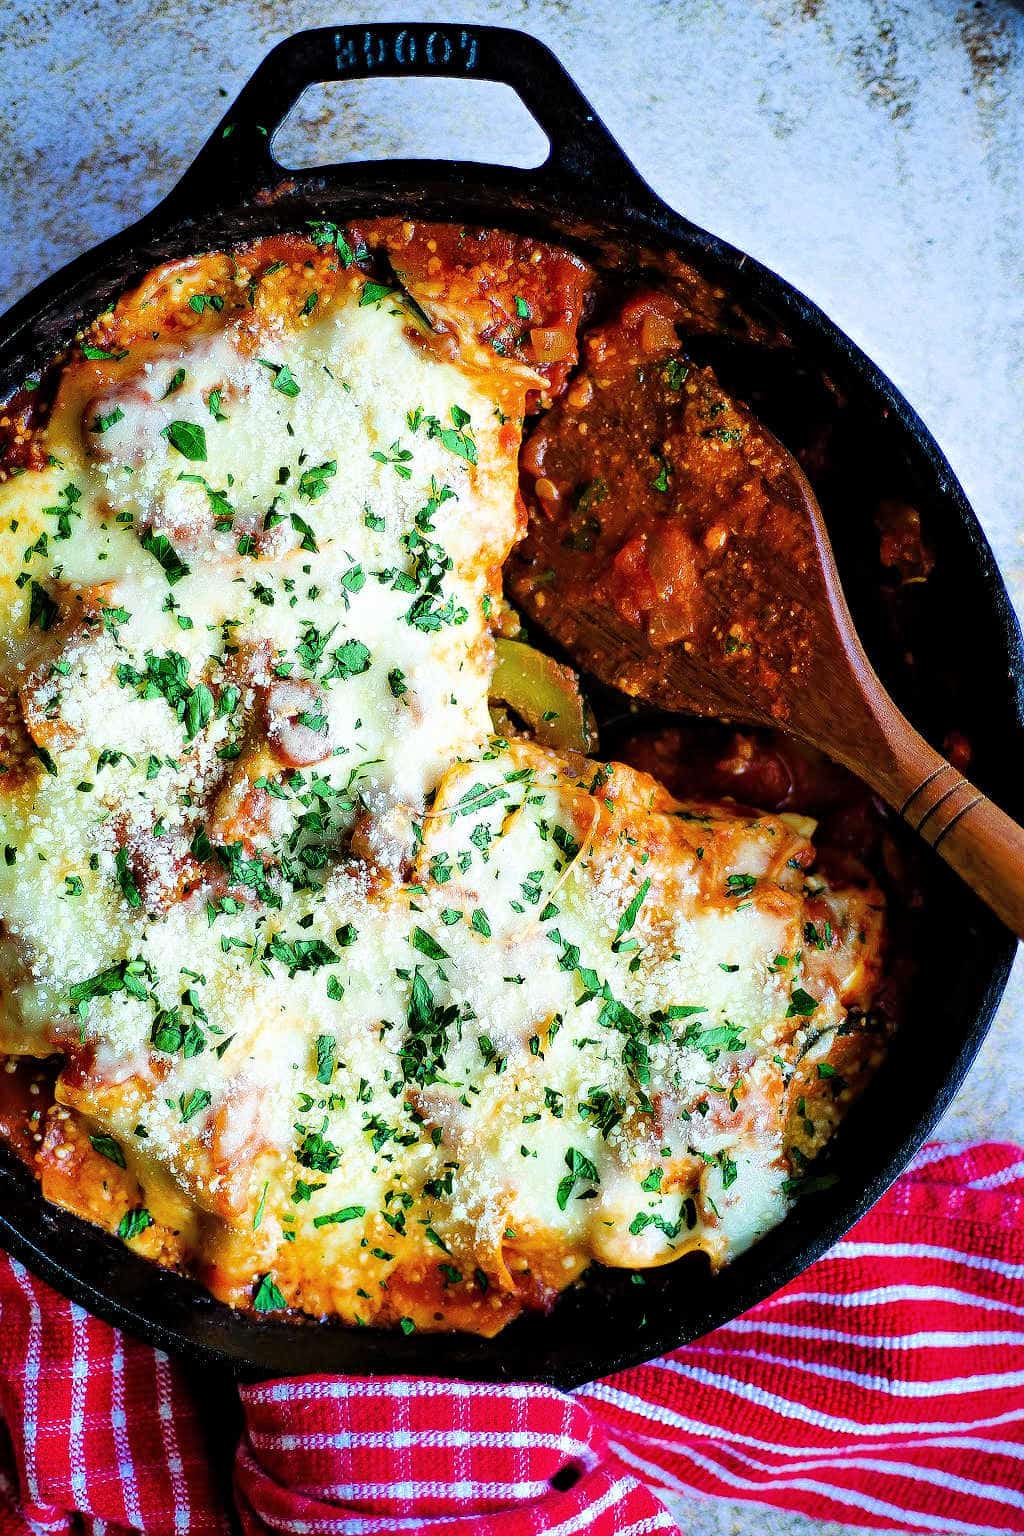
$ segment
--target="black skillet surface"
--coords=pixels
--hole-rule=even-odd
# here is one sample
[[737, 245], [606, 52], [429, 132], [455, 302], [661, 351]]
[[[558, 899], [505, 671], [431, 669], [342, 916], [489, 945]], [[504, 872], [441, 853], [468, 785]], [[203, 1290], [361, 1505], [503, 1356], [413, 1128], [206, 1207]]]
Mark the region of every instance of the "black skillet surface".
[[[814, 305], [769, 271], [674, 213], [652, 194], [548, 49], [528, 36], [498, 28], [391, 24], [304, 32], [284, 41], [265, 60], [174, 192], [139, 223], [68, 265], [17, 304], [0, 323], [0, 400], [67, 343], [73, 332], [146, 270], [170, 258], [238, 242], [312, 218], [401, 213], [526, 229], [568, 241], [601, 265], [636, 264], [634, 252], [674, 250], [725, 291], [738, 308], [792, 339], [791, 350], [715, 335], [693, 344], [796, 452], [827, 442], [827, 465], [815, 476], [850, 603], [869, 654], [900, 707], [937, 746], [949, 728], [963, 730], [973, 745], [972, 779], [1018, 819], [1024, 817], [1024, 667], [1019, 630], [986, 540], [946, 460], [917, 415], [889, 381]], [[821, 1161], [836, 1181], [826, 1192], [807, 1196], [775, 1231], [715, 1278], [696, 1255], [647, 1274], [642, 1287], [620, 1272], [597, 1269], [547, 1317], [522, 1318], [494, 1340], [345, 1329], [235, 1314], [190, 1283], [141, 1260], [113, 1238], [40, 1200], [35, 1180], [11, 1157], [0, 1154], [0, 1244], [87, 1309], [191, 1360], [249, 1377], [322, 1371], [538, 1380], [571, 1387], [699, 1337], [786, 1283], [845, 1233], [897, 1176], [948, 1104], [981, 1044], [1005, 984], [1015, 945], [1007, 930], [926, 850], [926, 896], [912, 933], [918, 966], [905, 1021], [887, 1061]], [[272, 156], [272, 137], [303, 89], [318, 81], [402, 75], [450, 76], [500, 81], [512, 86], [549, 136], [551, 156], [535, 171], [446, 162], [389, 161], [285, 173]], [[892, 592], [879, 565], [872, 511], [884, 497], [904, 497], [918, 507], [937, 567], [926, 585]]]

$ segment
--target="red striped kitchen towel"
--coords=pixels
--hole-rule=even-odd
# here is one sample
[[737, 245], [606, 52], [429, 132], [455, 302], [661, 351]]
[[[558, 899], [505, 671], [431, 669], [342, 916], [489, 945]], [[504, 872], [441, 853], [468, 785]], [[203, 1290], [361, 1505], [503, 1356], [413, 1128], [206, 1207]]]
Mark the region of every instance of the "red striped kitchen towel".
[[436, 1536], [639, 1536], [678, 1529], [658, 1495], [723, 1494], [866, 1527], [977, 1536], [1024, 1531], [1024, 1150], [988, 1144], [930, 1147], [860, 1225], [799, 1280], [700, 1342], [567, 1395], [546, 1388], [471, 1385], [433, 1380], [306, 1377], [243, 1388], [244, 1428], [234, 1470], [236, 1516], [229, 1515], [225, 1471], [207, 1451], [208, 1406], [182, 1367], [90, 1317], [0, 1255], [0, 1469], [0, 1536], [145, 1533], [149, 1536], [226, 1533], [237, 1518], [245, 1533], [292, 1533], [296, 1536], [379, 1536], [416, 1531]]

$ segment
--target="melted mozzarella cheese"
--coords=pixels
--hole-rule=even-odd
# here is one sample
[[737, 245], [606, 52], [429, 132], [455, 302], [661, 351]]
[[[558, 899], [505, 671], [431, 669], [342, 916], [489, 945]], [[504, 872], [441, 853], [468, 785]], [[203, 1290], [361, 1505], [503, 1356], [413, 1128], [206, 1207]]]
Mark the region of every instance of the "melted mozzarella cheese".
[[[360, 305], [357, 291], [287, 343], [287, 393], [281, 393], [283, 339], [226, 330], [211, 341], [164, 349], [87, 402], [77, 378], [65, 389], [49, 433], [54, 455], [70, 468], [20, 477], [4, 486], [4, 566], [36, 577], [59, 565], [63, 582], [91, 586], [105, 609], [129, 615], [116, 629], [117, 662], [144, 669], [146, 653], [180, 653], [197, 681], [225, 651], [261, 644], [269, 655], [264, 675], [308, 683], [332, 781], [357, 773], [361, 781], [413, 802], [421, 800], [447, 762], [478, 748], [488, 727], [486, 704], [492, 657], [484, 606], [497, 598], [493, 579], [516, 533], [516, 457], [500, 447], [495, 403], [476, 380], [409, 342], [404, 315], [386, 301]], [[91, 714], [82, 735], [128, 751], [134, 718], [121, 717], [131, 695], [79, 648], [71, 671], [61, 679], [62, 715]], [[23, 644], [30, 599], [26, 588], [9, 593], [7, 644], [17, 654]], [[169, 584], [152, 547], [162, 539], [187, 572]], [[61, 538], [46, 505], [60, 504], [70, 488], [69, 537]], [[171, 721], [153, 721], [170, 750], [183, 744]], [[24, 551], [42, 533], [47, 550], [25, 561]], [[101, 434], [88, 426], [118, 418]]]
[[[821, 1059], [852, 1004], [867, 1004], [878, 963], [877, 891], [825, 889], [838, 946], [806, 947], [809, 841], [785, 819], [675, 802], [646, 776], [491, 739], [487, 700], [500, 566], [517, 533], [516, 444], [504, 430], [508, 385], [438, 356], [394, 297], [359, 277], [320, 274], [323, 302], [286, 321], [280, 305], [232, 305], [64, 375], [46, 437], [52, 463], [0, 485], [0, 639], [6, 699], [29, 743], [0, 801], [3, 1006], [0, 1048], [16, 1055], [68, 1057], [40, 1157], [45, 1191], [115, 1227], [144, 1252], [194, 1269], [226, 1300], [344, 1317], [493, 1332], [525, 1305], [545, 1304], [594, 1258], [618, 1265], [659, 1264], [697, 1247], [719, 1263], [751, 1242], [785, 1211], [790, 1090], [802, 1058]], [[101, 1207], [60, 1173], [85, 1156], [83, 1126], [103, 1159]], [[202, 294], [193, 272], [181, 302]]]

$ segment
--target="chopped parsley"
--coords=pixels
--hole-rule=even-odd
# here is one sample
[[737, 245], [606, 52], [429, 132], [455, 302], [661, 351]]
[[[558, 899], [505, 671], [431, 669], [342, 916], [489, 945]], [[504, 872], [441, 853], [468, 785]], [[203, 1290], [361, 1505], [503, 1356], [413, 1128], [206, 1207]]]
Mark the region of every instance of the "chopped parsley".
[[371, 664], [371, 653], [363, 643], [355, 639], [350, 639], [330, 653], [331, 665], [323, 675], [323, 681], [328, 682], [335, 679], [344, 680], [360, 675], [368, 670]]
[[102, 1133], [90, 1134], [90, 1142], [94, 1150], [114, 1164], [122, 1169], [126, 1168], [126, 1160], [121, 1146], [112, 1136]]
[[407, 481], [411, 479], [411, 470], [407, 467], [413, 456], [412, 452], [402, 447], [400, 441], [396, 439], [391, 444], [387, 452], [378, 449], [371, 452], [371, 458], [380, 465], [392, 467], [400, 478]]
[[139, 1000], [146, 1000], [149, 996], [147, 981], [151, 980], [152, 975], [148, 962], [140, 957], [130, 960], [122, 960], [69, 988], [69, 997], [73, 1010], [84, 1020], [88, 1015], [90, 1001], [123, 992]]
[[787, 1017], [801, 1016], [806, 1017], [812, 1016], [820, 1003], [801, 987], [795, 987], [790, 994], [790, 1002], [787, 1011]]
[[[575, 1148], [570, 1146], [565, 1155], [565, 1162], [569, 1171], [559, 1182], [556, 1192], [556, 1201], [560, 1211], [565, 1211], [569, 1200], [579, 1182], [585, 1181], [600, 1182], [597, 1169], [593, 1162]], [[577, 1198], [588, 1198], [596, 1194], [596, 1190], [591, 1189], [582, 1192]]]
[[334, 1144], [319, 1131], [305, 1131], [295, 1155], [298, 1162], [301, 1166], [320, 1172], [328, 1173], [334, 1171], [340, 1164], [341, 1156]]
[[450, 959], [448, 952], [443, 949], [429, 933], [419, 926], [414, 926], [410, 940], [413, 947], [431, 959], [438, 961], [442, 961]]
[[223, 311], [224, 305], [224, 299], [219, 295], [198, 293], [192, 295], [188, 301], [188, 306], [196, 313], [201, 315], [207, 309], [217, 312]]
[[268, 1312], [281, 1310], [287, 1307], [286, 1300], [276, 1283], [271, 1273], [268, 1272], [259, 1277], [254, 1289], [252, 1302], [254, 1310], [258, 1312]]
[[154, 1219], [148, 1209], [140, 1206], [131, 1209], [125, 1213], [120, 1222], [116, 1234], [124, 1241], [129, 1241], [139, 1236], [154, 1224]]
[[338, 962], [339, 956], [321, 939], [286, 939], [278, 932], [270, 938], [265, 947], [265, 955], [285, 965], [288, 971], [289, 979], [293, 979], [299, 971], [313, 972]]
[[179, 652], [169, 651], [160, 656], [152, 652], [146, 652], [146, 670], [141, 672], [129, 663], [120, 663], [116, 669], [117, 681], [124, 687], [134, 687], [142, 700], [163, 699], [185, 728], [186, 741], [191, 742], [212, 718], [214, 710], [213, 694], [205, 683], [189, 684], [189, 663]]
[[643, 1212], [636, 1214], [629, 1226], [630, 1234], [639, 1235], [649, 1227], [654, 1227], [662, 1232], [670, 1242], [677, 1238], [682, 1228], [682, 1219], [670, 1224], [665, 1218], [659, 1215]]
[[354, 250], [345, 237], [343, 230], [335, 222], [320, 220], [308, 220], [311, 237], [319, 247], [334, 246], [337, 250], [344, 269], [348, 269], [358, 260], [362, 260], [366, 254], [365, 246]]
[[167, 537], [162, 534], [155, 534], [150, 530], [146, 530], [140, 536], [140, 543], [143, 549], [154, 557], [163, 570], [169, 585], [173, 586], [190, 572], [190, 567], [177, 553]]
[[391, 286], [367, 280], [363, 285], [360, 295], [359, 307], [367, 307], [374, 304], [378, 304], [393, 294], [395, 290]]
[[129, 355], [127, 349], [115, 351], [108, 350], [90, 343], [83, 343], [81, 349], [83, 356], [89, 360], [107, 360], [120, 361]]
[[671, 466], [666, 458], [662, 454], [655, 455], [659, 464], [658, 474], [650, 482], [651, 488], [661, 493], [667, 492], [669, 488], [670, 477], [672, 472]]
[[317, 1063], [316, 1080], [323, 1085], [330, 1085], [336, 1068], [337, 1044], [333, 1036], [321, 1034], [316, 1038], [316, 1059]]
[[407, 1014], [407, 1034], [400, 1051], [401, 1066], [406, 1081], [426, 1086], [438, 1081], [445, 1068], [445, 1056], [449, 1041], [449, 1030], [459, 1017], [459, 1009], [454, 1005], [439, 1004], [420, 968], [415, 968]]
[[288, 365], [275, 363], [260, 357], [257, 361], [272, 374], [272, 389], [287, 397], [293, 398], [300, 393], [300, 387]]
[[49, 595], [44, 587], [32, 579], [30, 585], [30, 602], [29, 623], [30, 627], [35, 627], [44, 632], [51, 629], [60, 616], [60, 607]]
[[205, 431], [202, 425], [179, 420], [168, 423], [161, 433], [175, 450], [190, 461], [198, 462], [207, 460], [207, 449]]
[[196, 1088], [189, 1093], [180, 1095], [178, 1102], [182, 1124], [187, 1123], [198, 1114], [209, 1108], [212, 1101], [212, 1096], [208, 1089]]
[[105, 433], [112, 427], [124, 419], [124, 412], [119, 406], [115, 406], [113, 410], [105, 415], [97, 414], [93, 420], [89, 429], [92, 433], [99, 434]]
[[617, 951], [621, 946], [621, 942], [626, 934], [632, 930], [644, 901], [651, 887], [651, 880], [648, 876], [642, 883], [624, 911], [619, 921], [612, 947]]
[[366, 1207], [359, 1205], [353, 1205], [336, 1211], [319, 1215], [313, 1219], [313, 1227], [320, 1228], [330, 1225], [344, 1223], [365, 1217], [366, 1213]]
[[136, 910], [142, 907], [142, 899], [133, 873], [129, 863], [129, 853], [127, 847], [118, 848], [115, 857], [115, 867], [117, 882], [129, 906]]
[[477, 445], [469, 430], [465, 430], [471, 426], [470, 414], [456, 404], [452, 404], [449, 413], [451, 425], [446, 425], [434, 415], [424, 415], [417, 422], [417, 427], [422, 422], [426, 427], [428, 437], [439, 440], [445, 448], [471, 465], [476, 465], [478, 461]]
[[300, 474], [298, 489], [300, 495], [310, 500], [314, 500], [326, 494], [328, 489], [327, 481], [337, 475], [337, 460], [332, 460], [306, 469]]

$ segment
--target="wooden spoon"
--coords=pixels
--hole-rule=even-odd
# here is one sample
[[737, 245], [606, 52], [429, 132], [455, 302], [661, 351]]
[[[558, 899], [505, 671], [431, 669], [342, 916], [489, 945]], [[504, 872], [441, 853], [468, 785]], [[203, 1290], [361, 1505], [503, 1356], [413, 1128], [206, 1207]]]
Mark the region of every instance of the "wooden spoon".
[[[816, 496], [796, 460], [744, 407], [724, 397], [710, 371], [690, 368], [685, 393], [645, 382], [634, 360], [616, 376], [614, 350], [592, 362], [577, 400], [556, 404], [523, 457], [527, 483], [535, 476], [530, 531], [511, 568], [511, 588], [518, 603], [584, 667], [609, 684], [662, 708], [787, 730], [841, 763], [869, 785], [943, 857], [1018, 936], [1024, 937], [1024, 831], [931, 747], [896, 707], [866, 657], [848, 609]], [[636, 405], [647, 431], [625, 456], [608, 427], [628, 422]], [[637, 377], [648, 393], [642, 401], [622, 398]], [[676, 539], [674, 574], [666, 574], [665, 550]], [[647, 370], [672, 366], [655, 357]]]

